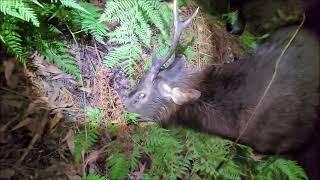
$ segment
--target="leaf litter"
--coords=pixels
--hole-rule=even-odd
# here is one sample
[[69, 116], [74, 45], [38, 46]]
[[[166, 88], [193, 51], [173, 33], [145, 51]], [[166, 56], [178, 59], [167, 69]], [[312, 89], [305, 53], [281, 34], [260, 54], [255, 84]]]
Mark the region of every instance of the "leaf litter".
[[[112, 46], [108, 44], [102, 47], [94, 41], [88, 43], [82, 41], [77, 47], [69, 41], [70, 53], [75, 57], [83, 79], [79, 81], [62, 71], [54, 65], [48, 62], [37, 52], [30, 56], [26, 69], [19, 65], [15, 59], [0, 58], [0, 179], [63, 179], [78, 180], [85, 172], [96, 173], [104, 173], [105, 166], [104, 162], [106, 147], [114, 138], [103, 126], [99, 128], [99, 137], [97, 145], [85, 156], [83, 163], [79, 165], [74, 163], [72, 155], [74, 151], [75, 132], [81, 127], [85, 125], [86, 117], [84, 110], [89, 107], [101, 109], [101, 120], [103, 124], [109, 123], [116, 123], [120, 125], [116, 134], [117, 141], [122, 144], [123, 152], [130, 152], [133, 146], [130, 137], [130, 127], [125, 124], [124, 115], [124, 109], [121, 98], [127, 92], [130, 87], [129, 81], [121, 70], [116, 68], [112, 69], [108, 68], [102, 64], [102, 58]], [[189, 34], [198, 38], [198, 43], [194, 44], [192, 48], [195, 53], [193, 60], [199, 66], [204, 63], [221, 63], [228, 59], [239, 56], [241, 48], [237, 47], [238, 42], [232, 36], [225, 33], [222, 28], [210, 23], [201, 11], [188, 31]], [[146, 164], [140, 164], [138, 169], [130, 175], [132, 179], [141, 179], [146, 167]], [[185, 8], [181, 11], [186, 14], [191, 13], [192, 9]], [[142, 70], [144, 65], [139, 65]]]

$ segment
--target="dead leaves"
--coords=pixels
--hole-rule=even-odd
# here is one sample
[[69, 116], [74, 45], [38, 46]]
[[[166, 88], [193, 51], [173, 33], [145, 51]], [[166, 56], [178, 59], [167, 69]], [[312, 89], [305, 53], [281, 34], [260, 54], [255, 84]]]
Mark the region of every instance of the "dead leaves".
[[16, 60], [14, 59], [10, 59], [3, 62], [4, 69], [4, 73], [6, 81], [7, 84], [9, 88], [14, 89], [17, 87], [19, 80], [19, 75], [15, 73], [14, 73], [16, 69]]
[[8, 168], [6, 169], [0, 170], [0, 179], [10, 179], [14, 176], [15, 172], [15, 170]]
[[104, 119], [109, 122], [113, 121], [118, 122], [124, 122], [124, 111], [122, 103], [117, 93], [111, 86], [111, 81], [113, 74], [110, 69], [107, 68], [102, 65], [97, 67], [97, 73], [94, 79], [92, 89], [92, 94], [93, 94], [96, 105], [102, 109], [102, 119]]
[[132, 173], [130, 177], [131, 180], [140, 180], [142, 177], [145, 170], [145, 166], [147, 165], [143, 164], [140, 163], [139, 168], [139, 170]]
[[[59, 97], [60, 94], [67, 94], [64, 92], [60, 93], [65, 89], [61, 88], [55, 88], [53, 93], [46, 93], [47, 97], [39, 96], [39, 85], [41, 82], [33, 80], [36, 76], [31, 72], [25, 69], [18, 64], [15, 59], [10, 59], [4, 61], [0, 66], [2, 66], [4, 76], [5, 84], [2, 82], [0, 97], [1, 109], [0, 107], [1, 115], [0, 143], [9, 145], [15, 137], [11, 134], [24, 133], [20, 135], [31, 139], [16, 162], [16, 166], [22, 163], [34, 146], [44, 134], [53, 133], [58, 124], [63, 121], [64, 117], [63, 113], [57, 110], [57, 106], [56, 100], [61, 100]], [[61, 71], [51, 66], [50, 67], [47, 72], [61, 73]], [[64, 101], [60, 105], [66, 108], [66, 105], [70, 106], [71, 105]], [[28, 130], [27, 133], [23, 130]], [[70, 100], [67, 98], [63, 98], [65, 99]]]

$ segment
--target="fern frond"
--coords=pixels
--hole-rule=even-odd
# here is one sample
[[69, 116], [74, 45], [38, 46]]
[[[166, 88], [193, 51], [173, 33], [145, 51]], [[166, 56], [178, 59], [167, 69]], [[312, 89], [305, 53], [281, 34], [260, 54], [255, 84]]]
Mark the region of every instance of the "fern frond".
[[[116, 27], [114, 31], [107, 34], [110, 38], [110, 42], [116, 43], [119, 46], [105, 56], [105, 64], [111, 67], [119, 64], [123, 65], [123, 69], [129, 76], [133, 72], [137, 63], [142, 55], [142, 49], [151, 47], [153, 32], [154, 29], [159, 30], [162, 34], [159, 36], [167, 36], [166, 30], [168, 20], [163, 20], [168, 17], [162, 17], [160, 10], [161, 4], [159, 0], [123, 0], [121, 1], [111, 0], [106, 2], [104, 13], [100, 17], [99, 21], [105, 21], [109, 23], [117, 21], [120, 25]], [[167, 37], [162, 39], [168, 39]]]
[[279, 158], [274, 157], [270, 157], [266, 160], [262, 161], [258, 163], [257, 168], [258, 173], [255, 177], [255, 179], [283, 179], [295, 180], [299, 179], [308, 179], [303, 169], [299, 166], [298, 166], [296, 162], [290, 160], [286, 160]]
[[[132, 9], [136, 6], [136, 2], [133, 0], [123, 0], [119, 1], [113, 0], [111, 0], [106, 2], [104, 13], [101, 16], [99, 20], [101, 22], [105, 21], [106, 22], [111, 22], [117, 20], [115, 21], [121, 22], [119, 21], [125, 17], [129, 17], [125, 14], [130, 10]], [[125, 18], [124, 20], [126, 20]], [[132, 16], [131, 17], [132, 19]]]
[[101, 176], [94, 174], [91, 174], [87, 175], [83, 177], [82, 176], [82, 180], [107, 180], [107, 177], [103, 176]]
[[98, 126], [100, 122], [101, 117], [100, 116], [100, 109], [96, 108], [86, 108], [85, 111], [89, 126], [92, 127], [96, 127], [94, 128], [98, 127]]
[[50, 0], [53, 2], [57, 3], [59, 1], [60, 3], [66, 7], [67, 7], [79, 10], [86, 13], [90, 13], [88, 11], [78, 4], [76, 0]]
[[107, 174], [109, 178], [114, 179], [125, 179], [125, 177], [127, 177], [129, 173], [129, 164], [127, 159], [126, 159], [124, 154], [117, 153], [113, 153], [107, 160], [106, 162], [107, 164]]
[[102, 23], [97, 21], [97, 20], [100, 16], [100, 12], [99, 14], [97, 10], [92, 4], [86, 3], [79, 4], [91, 14], [82, 13], [78, 13], [77, 16], [81, 18], [80, 19], [79, 21], [82, 27], [82, 29], [85, 33], [93, 35], [93, 36], [99, 43], [104, 44], [105, 44], [104, 39], [104, 37], [107, 33], [107, 29], [105, 25], [105, 24]]
[[152, 34], [151, 29], [147, 21], [145, 20], [143, 15], [141, 11], [137, 11], [136, 16], [136, 17], [138, 21], [137, 26], [135, 26], [134, 32], [135, 32], [137, 36], [142, 42], [146, 47], [150, 48], [151, 46], [151, 38]]
[[39, 52], [46, 57], [46, 58], [49, 62], [53, 62], [55, 64], [65, 72], [75, 76], [78, 79], [82, 78], [81, 77], [80, 70], [75, 61], [68, 51], [68, 49], [65, 43], [59, 41], [51, 40], [45, 40], [40, 37], [37, 39], [35, 39], [36, 49]]
[[136, 42], [131, 42], [131, 43], [123, 45], [118, 48], [116, 48], [109, 53], [104, 59], [104, 64], [108, 66], [109, 67], [113, 67], [117, 65], [121, 65], [121, 66], [129, 75], [134, 73], [134, 69], [132, 68], [134, 64], [135, 66], [135, 60], [141, 57], [142, 51], [141, 46]]
[[30, 22], [34, 25], [38, 27], [39, 27], [39, 21], [35, 12], [34, 9], [30, 8], [28, 2], [30, 1], [18, 0], [13, 1], [11, 0], [2, 0], [2, 2], [0, 4], [0, 12], [1, 12], [5, 15], [10, 15], [17, 18], [21, 19], [25, 21]]
[[18, 27], [17, 27], [15, 22], [14, 19], [10, 18], [6, 19], [6, 17], [3, 21], [3, 23], [0, 27], [0, 32], [1, 40], [4, 45], [9, 53], [13, 55], [19, 60], [21, 64], [25, 65], [25, 54], [22, 45], [22, 37], [17, 33]]
[[131, 159], [130, 166], [132, 171], [137, 169], [139, 166], [139, 160], [141, 156], [140, 152], [138, 147], [137, 146], [133, 148], [131, 155]]
[[42, 8], [45, 7], [37, 0], [29, 0], [32, 2]]
[[146, 14], [147, 20], [151, 20], [149, 21], [156, 26], [161, 32], [162, 34], [166, 34], [165, 30], [166, 28], [165, 24], [163, 20], [160, 15], [158, 7], [154, 7], [152, 1], [139, 0], [137, 1], [140, 7], [145, 14]]
[[84, 154], [88, 152], [90, 149], [96, 142], [98, 138], [98, 135], [97, 128], [93, 127], [89, 127], [86, 129], [84, 129], [78, 132], [75, 136], [74, 145], [75, 143], [74, 156], [75, 162], [78, 163], [80, 162]]

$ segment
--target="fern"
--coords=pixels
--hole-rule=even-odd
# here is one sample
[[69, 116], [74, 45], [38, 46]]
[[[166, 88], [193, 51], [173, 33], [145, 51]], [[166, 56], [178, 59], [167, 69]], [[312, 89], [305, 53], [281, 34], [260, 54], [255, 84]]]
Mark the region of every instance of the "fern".
[[95, 8], [92, 4], [86, 3], [80, 3], [80, 6], [88, 12], [91, 14], [86, 13], [76, 12], [72, 18], [72, 21], [76, 21], [77, 23], [81, 24], [82, 30], [84, 32], [87, 34], [91, 34], [99, 43], [104, 44], [105, 44], [104, 39], [104, 37], [107, 33], [107, 29], [105, 25], [105, 24], [98, 22], [98, 20], [97, 20], [100, 16], [101, 15], [98, 11], [96, 7]]
[[[18, 27], [16, 26], [15, 19], [11, 18], [6, 18], [2, 20], [2, 22], [4, 22], [0, 27], [0, 34], [1, 44], [3, 43], [4, 45], [7, 49], [9, 53], [13, 55], [23, 64], [25, 64], [25, 56], [24, 51], [22, 47], [22, 39], [20, 35], [20, 34], [17, 33]], [[0, 20], [1, 21], [1, 17]]]
[[113, 67], [119, 64], [127, 74], [132, 75], [135, 70], [134, 68], [143, 53], [143, 48], [151, 48], [152, 37], [153, 35], [152, 31], [154, 26], [156, 30], [160, 31], [160, 34], [155, 34], [159, 36], [167, 36], [166, 29], [168, 29], [170, 19], [172, 15], [168, 9], [164, 15], [161, 11], [165, 9], [166, 5], [158, 0], [125, 0], [119, 1], [111, 0], [106, 2], [105, 8], [104, 12], [100, 18], [100, 21], [110, 23], [117, 22], [121, 24], [114, 31], [107, 34], [110, 38], [110, 42], [117, 44], [118, 46], [113, 49], [110, 53], [105, 56], [104, 63], [109, 67]]
[[125, 179], [126, 175], [127, 177], [129, 173], [129, 163], [127, 159], [126, 160], [125, 155], [118, 153], [113, 153], [107, 160], [107, 174], [110, 179]]
[[107, 180], [107, 177], [103, 176], [101, 176], [94, 174], [91, 174], [87, 175], [81, 178], [84, 180]]
[[305, 173], [302, 168], [297, 165], [295, 161], [285, 160], [278, 157], [269, 157], [268, 159], [260, 162], [257, 166], [257, 175], [253, 178], [256, 179], [284, 179], [288, 178], [289, 180], [308, 179]]
[[[60, 41], [58, 35], [65, 34], [60, 28], [61, 24], [66, 25], [70, 33], [74, 36], [73, 29], [75, 31], [84, 32], [88, 35], [92, 35], [95, 39], [101, 43], [104, 43], [103, 39], [107, 31], [105, 26], [97, 21], [100, 14], [93, 6], [85, 3], [79, 4], [74, 0], [53, 0], [49, 1], [27, 0], [2, 0], [0, 4], [0, 42], [5, 48], [8, 53], [15, 56], [22, 64], [26, 64], [26, 57], [33, 53], [36, 50], [46, 57], [47, 60], [54, 63], [60, 68], [66, 72], [80, 79], [80, 71], [76, 64], [74, 59], [70, 54], [67, 47], [64, 42]], [[79, 31], [78, 27], [81, 27], [81, 31]]]
[[80, 71], [73, 57], [69, 54], [68, 49], [65, 43], [59, 41], [53, 40], [47, 40], [39, 36], [38, 40], [34, 39], [36, 47], [36, 48], [40, 53], [46, 57], [49, 62], [53, 62], [54, 63], [60, 68], [66, 72], [71, 74], [78, 78], [79, 79], [81, 78]]
[[80, 162], [82, 158], [90, 149], [96, 142], [98, 138], [98, 130], [100, 118], [100, 110], [98, 109], [87, 108], [85, 111], [86, 113], [88, 122], [87, 127], [81, 130], [76, 134], [74, 142], [75, 146], [74, 155], [75, 162], [78, 163]]
[[30, 1], [22, 0], [2, 0], [0, 4], [0, 12], [1, 12], [5, 15], [10, 15], [17, 18], [21, 19], [25, 21], [30, 22], [34, 25], [38, 27], [39, 27], [39, 21], [35, 12], [30, 6], [29, 3], [31, 3]]
[[89, 127], [90, 128], [86, 129], [80, 131], [76, 134], [74, 142], [75, 146], [74, 155], [75, 162], [78, 163], [80, 162], [82, 158], [95, 143], [97, 140], [98, 136], [97, 132], [97, 128]]
[[134, 146], [129, 156], [118, 152], [120, 150], [114, 142], [112, 148], [117, 150], [107, 160], [108, 169], [109, 175], [112, 171], [112, 176], [108, 176], [112, 179], [119, 179], [117, 175], [121, 174], [120, 178], [126, 177], [129, 173], [137, 170], [141, 154], [147, 154], [150, 159], [150, 169], [145, 169], [142, 179], [184, 179], [186, 174], [191, 179], [219, 179], [238, 180], [247, 178], [252, 179], [306, 179], [305, 173], [295, 162], [282, 159], [278, 157], [270, 157], [266, 160], [256, 162], [251, 158], [253, 154], [253, 150], [246, 146], [237, 144], [231, 152], [230, 148], [233, 142], [216, 137], [211, 136], [206, 134], [183, 129], [170, 129], [168, 130], [155, 126], [144, 128], [140, 128], [132, 134], [132, 139]]
[[90, 13], [88, 11], [78, 4], [76, 0], [52, 0], [50, 1], [56, 3], [60, 2], [63, 6], [79, 10], [86, 13]]

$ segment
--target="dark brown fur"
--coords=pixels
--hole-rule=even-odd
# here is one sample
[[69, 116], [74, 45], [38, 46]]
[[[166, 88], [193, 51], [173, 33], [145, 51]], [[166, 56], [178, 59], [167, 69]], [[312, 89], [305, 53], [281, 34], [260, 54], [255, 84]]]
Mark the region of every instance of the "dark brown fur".
[[[311, 179], [320, 178], [319, 171], [315, 171], [315, 167], [320, 167], [320, 158], [318, 162], [320, 149], [318, 140], [319, 122], [319, 76], [320, 56], [319, 39], [314, 35], [306, 30], [301, 30], [284, 55], [279, 65], [275, 79], [263, 102], [250, 122], [246, 125], [248, 120], [267, 86], [274, 72], [276, 62], [282, 51], [297, 27], [281, 28], [258, 48], [254, 56], [246, 60], [241, 60], [219, 66], [211, 66], [199, 72], [191, 73], [184, 68], [183, 58], [179, 57], [169, 68], [160, 72], [156, 79], [151, 82], [146, 81], [148, 73], [134, 91], [129, 96], [125, 104], [129, 111], [137, 112], [142, 118], [167, 124], [177, 124], [233, 139], [238, 138], [241, 131], [245, 131], [239, 142], [249, 145], [259, 152], [266, 153], [286, 154], [300, 162], [307, 171]], [[201, 95], [199, 99], [193, 99], [183, 104], [177, 105], [167, 92], [165, 87], [178, 87], [182, 89], [194, 89], [200, 91]], [[137, 98], [139, 93], [145, 93], [145, 98]], [[188, 98], [189, 94], [182, 96]]]

